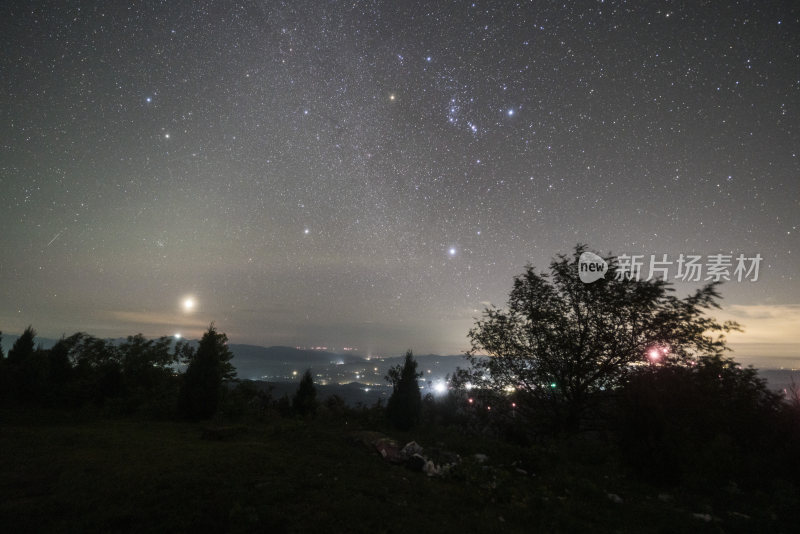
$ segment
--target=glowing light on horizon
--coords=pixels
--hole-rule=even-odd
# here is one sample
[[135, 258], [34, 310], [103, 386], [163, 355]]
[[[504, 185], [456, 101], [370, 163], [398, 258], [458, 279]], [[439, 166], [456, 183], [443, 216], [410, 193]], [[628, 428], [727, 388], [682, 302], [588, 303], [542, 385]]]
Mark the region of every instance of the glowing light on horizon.
[[655, 346], [647, 351], [647, 355], [651, 362], [656, 362], [660, 360], [669, 353], [669, 348], [664, 346]]

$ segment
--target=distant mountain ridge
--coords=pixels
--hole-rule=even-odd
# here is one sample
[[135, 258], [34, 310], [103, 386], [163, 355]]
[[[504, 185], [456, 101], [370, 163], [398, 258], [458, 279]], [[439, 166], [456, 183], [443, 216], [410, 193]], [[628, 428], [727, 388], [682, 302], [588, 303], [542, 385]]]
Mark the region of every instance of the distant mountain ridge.
[[[292, 381], [306, 369], [310, 368], [318, 378], [330, 383], [347, 383], [357, 381], [386, 384], [383, 378], [390, 367], [402, 363], [404, 355], [368, 358], [351, 352], [341, 353], [284, 346], [274, 346], [266, 347], [257, 345], [229, 343], [229, 347], [235, 356], [231, 362], [236, 367], [238, 378], [279, 381]], [[466, 363], [462, 356], [445, 356], [427, 354], [415, 356], [421, 373], [430, 377], [423, 377], [421, 381], [439, 379], [454, 371], [458, 365], [464, 367]], [[4, 334], [1, 341], [5, 355], [19, 336]], [[47, 350], [59, 340], [50, 338], [36, 337], [36, 344]], [[125, 342], [127, 338], [109, 338], [113, 343], [120, 344]], [[200, 340], [186, 340], [192, 345], [196, 345]]]
[[[234, 355], [232, 362], [236, 368], [238, 377], [244, 379], [295, 382], [305, 369], [312, 369], [318, 381], [333, 384], [342, 384], [357, 382], [387, 385], [384, 377], [390, 368], [403, 362], [403, 355], [367, 358], [353, 353], [341, 353], [284, 346], [265, 346], [231, 343], [229, 347]], [[467, 367], [467, 361], [460, 355], [415, 354], [419, 370], [423, 375], [420, 381], [422, 385], [440, 380], [453, 373], [457, 367]], [[782, 390], [790, 386], [792, 379], [800, 386], [800, 372], [787, 369], [765, 368], [759, 370], [759, 375], [767, 381], [772, 389]], [[3, 354], [7, 355], [8, 351], [19, 336], [3, 334], [2, 341]], [[56, 343], [57, 339], [36, 337], [36, 345], [48, 350]], [[111, 338], [112, 343], [119, 344], [125, 342], [127, 338]], [[189, 344], [196, 345], [199, 340], [188, 340]]]

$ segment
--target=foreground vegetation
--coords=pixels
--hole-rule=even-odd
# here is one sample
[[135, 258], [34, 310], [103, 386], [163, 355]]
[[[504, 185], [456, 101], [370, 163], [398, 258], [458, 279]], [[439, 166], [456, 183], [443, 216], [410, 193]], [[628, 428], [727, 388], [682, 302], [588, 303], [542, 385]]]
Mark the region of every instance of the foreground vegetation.
[[[391, 532], [429, 531], [444, 532], [474, 532], [501, 529], [505, 532], [555, 531], [560, 532], [750, 532], [754, 531], [791, 532], [793, 498], [778, 486], [772, 494], [747, 495], [734, 488], [721, 488], [712, 494], [689, 493], [639, 482], [614, 462], [607, 446], [582, 440], [554, 441], [526, 448], [487, 438], [465, 439], [461, 433], [425, 426], [412, 433], [395, 433], [384, 427], [370, 410], [338, 416], [326, 414], [313, 420], [271, 416], [237, 424], [238, 433], [223, 440], [201, 439], [204, 424], [103, 417], [87, 412], [3, 410], [0, 435], [0, 524], [14, 532], [146, 532], [150, 531]], [[383, 430], [402, 441], [414, 439], [425, 447], [444, 447], [461, 455], [463, 462], [446, 477], [431, 478], [385, 462], [378, 454], [354, 442], [358, 429]], [[489, 456], [484, 465], [473, 458], [476, 452]]]

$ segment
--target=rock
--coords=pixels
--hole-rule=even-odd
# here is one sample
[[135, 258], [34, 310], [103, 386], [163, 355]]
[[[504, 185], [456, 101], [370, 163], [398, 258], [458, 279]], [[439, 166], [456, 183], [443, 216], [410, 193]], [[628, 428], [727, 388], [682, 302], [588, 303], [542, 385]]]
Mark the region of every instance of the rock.
[[402, 464], [405, 459], [401, 453], [401, 449], [399, 443], [389, 438], [380, 438], [373, 443], [375, 448], [383, 458], [392, 463]]
[[624, 502], [622, 498], [618, 495], [613, 493], [608, 493], [607, 496], [611, 501], [617, 504], [621, 504]]
[[665, 493], [659, 493], [658, 496], [658, 500], [662, 502], [670, 502], [673, 500], [673, 496], [669, 494]]
[[440, 476], [441, 472], [440, 468], [431, 461], [427, 461], [424, 466], [423, 471], [429, 476]]
[[478, 453], [477, 453], [472, 456], [480, 463], [484, 463], [489, 460], [487, 459], [489, 458], [486, 454]]
[[401, 453], [408, 458], [410, 458], [416, 454], [422, 454], [423, 448], [418, 444], [414, 441], [411, 441], [402, 448]]
[[702, 520], [706, 522], [710, 522], [712, 520], [712, 516], [710, 514], [696, 513], [691, 514], [697, 519], [698, 519]]

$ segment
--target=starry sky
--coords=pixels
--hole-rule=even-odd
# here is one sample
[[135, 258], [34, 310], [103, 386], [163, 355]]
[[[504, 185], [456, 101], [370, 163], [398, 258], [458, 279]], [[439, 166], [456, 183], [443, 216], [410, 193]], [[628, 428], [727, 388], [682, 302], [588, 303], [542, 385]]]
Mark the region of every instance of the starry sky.
[[[361, 352], [397, 354], [404, 350], [453, 354], [468, 348], [467, 332], [486, 304], [504, 304], [513, 279], [529, 262], [541, 268], [580, 241], [605, 254], [762, 255], [758, 281], [726, 282], [718, 318], [740, 320], [747, 332], [730, 337], [737, 354], [761, 364], [800, 359], [798, 257], [800, 206], [800, 6], [791, 1], [715, 2], [323, 2], [316, 0], [277, 2], [4, 2], [0, 19], [0, 330], [16, 334], [31, 322], [41, 334], [54, 337], [80, 330], [102, 337], [133, 334], [198, 336], [211, 320], [235, 342], [268, 345], [358, 347]], [[698, 286], [677, 280], [678, 296]]]

